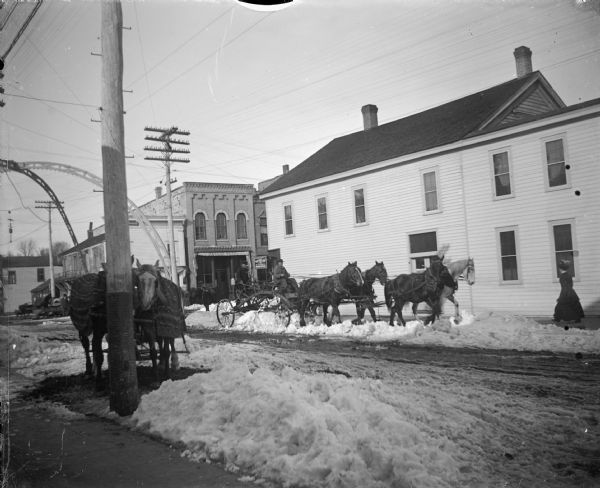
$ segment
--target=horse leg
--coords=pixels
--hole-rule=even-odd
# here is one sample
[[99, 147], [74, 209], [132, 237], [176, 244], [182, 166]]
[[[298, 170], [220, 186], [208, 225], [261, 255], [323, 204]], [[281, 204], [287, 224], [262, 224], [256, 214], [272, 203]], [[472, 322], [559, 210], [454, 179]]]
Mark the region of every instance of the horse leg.
[[154, 336], [150, 334], [147, 334], [147, 340], [149, 347], [149, 352], [152, 364], [152, 368], [155, 378], [156, 384], [160, 383], [159, 376], [159, 370], [157, 362], [157, 356], [156, 341]]
[[338, 322], [341, 323], [341, 317], [337, 303], [333, 302], [331, 305], [332, 307], [332, 311], [330, 323], [329, 325], [332, 325], [334, 317], [337, 317]]
[[[373, 304], [371, 302], [368, 306], [368, 309], [372, 318], [372, 319], [375, 323], [377, 320], [377, 319]], [[363, 315], [364, 317], [364, 313], [363, 311]]]
[[323, 321], [328, 327], [332, 325], [333, 321], [333, 317], [334, 313], [332, 307], [332, 311], [331, 318], [329, 318], [329, 308], [330, 304], [328, 302], [324, 302], [322, 306], [323, 314]]
[[170, 343], [168, 338], [162, 337], [158, 337], [157, 340], [159, 348], [159, 353], [160, 359], [159, 363], [163, 365], [164, 371], [163, 379], [169, 379], [170, 377], [169, 363], [170, 357]]
[[93, 376], [93, 367], [92, 362], [90, 356], [90, 342], [87, 334], [83, 333], [79, 333], [80, 341], [84, 350], [86, 361], [86, 367], [85, 376]]
[[102, 341], [103, 335], [100, 331], [94, 330], [92, 338], [92, 349], [94, 361], [95, 376], [96, 384], [96, 389], [102, 389], [102, 374], [103, 358]]
[[455, 308], [455, 319], [458, 321], [460, 321], [462, 317], [461, 318], [458, 301], [453, 294], [446, 297], [454, 304]]
[[300, 325], [302, 327], [306, 326], [305, 317], [305, 312], [307, 308], [309, 299], [301, 299], [299, 305]]
[[175, 348], [175, 339], [173, 338], [169, 338], [169, 346], [171, 349], [171, 369], [175, 371], [179, 370], [180, 365], [179, 362], [178, 354]]
[[406, 323], [404, 319], [402, 314], [402, 310], [406, 302], [403, 300], [399, 299], [395, 300], [396, 311], [398, 315], [400, 325], [401, 324], [404, 328], [406, 325]]
[[412, 305], [412, 309], [413, 315], [415, 320], [418, 320], [418, 316], [417, 312], [418, 306], [420, 302], [413, 302]]
[[362, 323], [365, 313], [365, 309], [363, 305], [356, 302], [356, 306], [357, 318], [352, 321], [352, 324], [356, 325]]
[[440, 300], [438, 299], [439, 300], [428, 299], [427, 302], [430, 307], [431, 307], [432, 311], [431, 315], [425, 319], [424, 325], [433, 324], [435, 321], [435, 319], [440, 317], [441, 313]]
[[396, 306], [396, 301], [394, 297], [389, 308], [390, 315], [389, 324], [390, 326], [394, 326], [394, 319], [396, 312], [395, 308]]

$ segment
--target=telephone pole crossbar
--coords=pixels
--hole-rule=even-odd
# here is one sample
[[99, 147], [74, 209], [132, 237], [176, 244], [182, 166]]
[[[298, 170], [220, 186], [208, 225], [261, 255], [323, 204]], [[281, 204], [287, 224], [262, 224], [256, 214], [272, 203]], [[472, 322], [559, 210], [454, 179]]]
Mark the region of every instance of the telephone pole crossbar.
[[[59, 209], [55, 202], [49, 200], [45, 201], [36, 200], [35, 203], [39, 205], [34, 208], [47, 209], [49, 218], [48, 220], [49, 230], [49, 256], [50, 278], [50, 294], [52, 299], [56, 298], [55, 297], [55, 289], [54, 270], [53, 259], [52, 226], [51, 215], [53, 209]], [[62, 205], [65, 203], [61, 200], [58, 204]]]
[[171, 185], [171, 163], [189, 163], [190, 159], [173, 158], [172, 154], [189, 154], [191, 150], [182, 148], [172, 147], [179, 145], [189, 145], [189, 142], [181, 139], [174, 139], [173, 135], [189, 136], [191, 132], [182, 130], [174, 126], [169, 128], [145, 127], [145, 131], [152, 133], [159, 133], [160, 136], [145, 135], [145, 140], [163, 143], [163, 147], [151, 146], [146, 146], [144, 150], [162, 153], [162, 157], [157, 157], [147, 156], [143, 159], [163, 162], [165, 167], [166, 175], [165, 179], [167, 198], [167, 213], [170, 247], [169, 245], [171, 272], [171, 278], [173, 282], [179, 286], [179, 280], [177, 272], [175, 242], [174, 236]]

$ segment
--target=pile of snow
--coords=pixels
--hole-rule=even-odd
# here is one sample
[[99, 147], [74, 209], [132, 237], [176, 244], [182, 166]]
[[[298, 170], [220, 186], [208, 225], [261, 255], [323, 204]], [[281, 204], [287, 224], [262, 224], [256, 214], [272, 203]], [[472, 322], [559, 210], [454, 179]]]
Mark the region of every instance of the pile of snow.
[[349, 339], [367, 342], [393, 342], [454, 347], [475, 347], [493, 349], [515, 349], [515, 350], [594, 353], [600, 353], [600, 330], [588, 330], [572, 327], [567, 329], [551, 324], [541, 324], [527, 317], [487, 312], [475, 316], [463, 310], [458, 324], [453, 318], [444, 318], [427, 327], [420, 321], [410, 321], [404, 326], [391, 326], [385, 321], [370, 322], [354, 325], [349, 319], [329, 327], [319, 321], [300, 327], [298, 314], [293, 314], [289, 324], [285, 327], [278, 321], [273, 313], [252, 311], [236, 317], [234, 324], [228, 329], [223, 328], [218, 322], [214, 312], [195, 312], [187, 317], [186, 322], [191, 329], [218, 329], [258, 333], [317, 336]]
[[272, 480], [285, 481], [286, 486], [328, 487], [332, 486], [365, 487], [411, 486], [440, 487], [456, 485], [459, 461], [452, 456], [457, 449], [453, 442], [430, 429], [423, 429], [411, 422], [403, 411], [379, 399], [380, 382], [320, 374], [307, 374], [285, 367], [277, 372], [265, 367], [252, 369], [237, 356], [221, 351], [221, 359], [210, 374], [198, 374], [178, 382], [165, 382], [159, 390], [144, 396], [131, 420], [138, 426], [171, 441], [182, 441], [187, 447], [185, 454], [194, 460], [219, 460], [232, 470], [250, 471], [256, 476]]

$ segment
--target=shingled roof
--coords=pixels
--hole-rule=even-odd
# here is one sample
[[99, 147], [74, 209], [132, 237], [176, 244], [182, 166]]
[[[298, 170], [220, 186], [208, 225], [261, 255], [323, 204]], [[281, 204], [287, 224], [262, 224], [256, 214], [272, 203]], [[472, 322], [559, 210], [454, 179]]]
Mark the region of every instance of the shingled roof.
[[269, 193], [391, 159], [450, 144], [478, 134], [498, 129], [499, 123], [495, 117], [504, 117], [507, 124], [513, 125], [539, 117], [539, 114], [506, 113], [510, 108], [522, 103], [523, 97], [531, 96], [534, 90], [539, 91], [534, 95], [544, 100], [545, 110], [550, 113], [562, 109], [564, 105], [540, 72], [535, 71], [526, 75], [487, 89], [407, 117], [371, 128], [339, 137], [335, 139], [270, 185], [264, 191], [265, 196]]

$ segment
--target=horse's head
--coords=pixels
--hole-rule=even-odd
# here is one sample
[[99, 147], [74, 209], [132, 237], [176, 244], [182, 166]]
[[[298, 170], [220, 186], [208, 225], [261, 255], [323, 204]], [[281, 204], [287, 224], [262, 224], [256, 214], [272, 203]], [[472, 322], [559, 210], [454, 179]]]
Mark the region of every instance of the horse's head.
[[388, 274], [383, 262], [378, 262], [376, 261], [374, 266], [366, 272], [372, 277], [372, 282], [378, 280], [382, 286], [385, 286], [388, 278]]
[[340, 273], [340, 280], [343, 286], [347, 288], [361, 287], [364, 282], [361, 270], [357, 265], [357, 261], [353, 262], [348, 262], [348, 264]]
[[475, 271], [474, 262], [473, 258], [469, 257], [467, 261], [467, 265], [464, 272], [464, 278], [467, 282], [469, 285], [473, 285], [475, 282]]
[[134, 287], [137, 291], [138, 303], [141, 310], [147, 312], [157, 300], [166, 303], [166, 299], [162, 290], [161, 283], [162, 278], [158, 266], [159, 262], [158, 259], [154, 265], [146, 264], [142, 265], [137, 259], [136, 261], [137, 267], [134, 271]]

